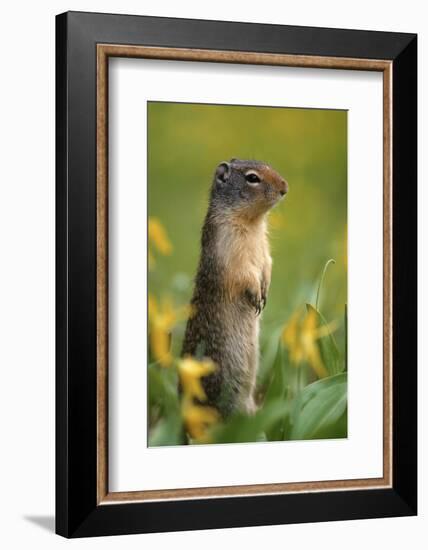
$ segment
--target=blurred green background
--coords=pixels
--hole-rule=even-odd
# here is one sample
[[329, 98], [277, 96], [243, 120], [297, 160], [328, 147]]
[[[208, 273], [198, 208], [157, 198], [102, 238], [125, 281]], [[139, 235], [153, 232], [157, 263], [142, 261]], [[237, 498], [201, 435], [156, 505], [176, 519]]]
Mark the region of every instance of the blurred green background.
[[[200, 233], [207, 206], [209, 189], [216, 166], [222, 161], [237, 158], [262, 160], [273, 166], [289, 183], [289, 195], [270, 213], [270, 238], [273, 261], [272, 281], [267, 306], [263, 314], [261, 336], [262, 343], [266, 332], [283, 325], [298, 306], [307, 302], [313, 303], [321, 272], [327, 260], [333, 258], [337, 263], [330, 266], [323, 286], [319, 308], [326, 320], [342, 319], [347, 298], [346, 233], [347, 211], [347, 111], [329, 110], [148, 102], [148, 200], [149, 216], [159, 218], [166, 229], [173, 246], [172, 255], [156, 257], [156, 271], [149, 277], [150, 292], [157, 296], [173, 293], [175, 302], [187, 303], [191, 297], [192, 285], [198, 262]], [[344, 353], [345, 341], [344, 326], [342, 322], [335, 336], [340, 351]], [[173, 344], [176, 354], [181, 346], [180, 338], [175, 337]]]

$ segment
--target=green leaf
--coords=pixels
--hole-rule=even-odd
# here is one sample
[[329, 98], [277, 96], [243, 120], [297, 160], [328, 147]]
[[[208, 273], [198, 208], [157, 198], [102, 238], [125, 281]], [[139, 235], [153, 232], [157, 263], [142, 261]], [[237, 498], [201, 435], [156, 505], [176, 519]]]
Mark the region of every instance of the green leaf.
[[322, 272], [318, 286], [316, 297], [315, 305], [317, 310], [319, 309], [319, 303], [321, 291], [325, 275], [329, 266], [329, 265], [334, 264], [336, 263], [334, 259], [329, 259], [325, 264]]
[[149, 364], [148, 369], [149, 411], [150, 414], [150, 407], [159, 408], [161, 412], [161, 418], [155, 421], [154, 425], [149, 432], [149, 446], [167, 446], [180, 445], [186, 443], [180, 409], [180, 405], [178, 391], [178, 376], [175, 368], [165, 368], [155, 364]]
[[300, 396], [300, 409], [293, 426], [291, 430], [290, 439], [304, 440], [311, 439], [334, 438], [346, 437], [347, 433], [347, 377], [346, 372], [332, 377], [326, 378], [313, 383], [305, 387]]
[[[333, 335], [329, 331], [326, 335], [317, 339], [316, 344], [319, 348], [323, 364], [330, 376], [333, 376], [343, 371], [343, 364], [341, 364], [339, 351]], [[327, 327], [328, 324], [320, 312], [315, 309], [312, 305], [306, 304], [308, 312], [313, 312], [315, 315], [317, 323], [317, 327]]]
[[181, 445], [185, 443], [184, 430], [180, 415], [178, 414], [161, 419], [149, 433], [149, 446], [170, 446]]
[[257, 373], [258, 385], [264, 385], [272, 372], [273, 364], [277, 355], [278, 341], [280, 338], [283, 327], [282, 325], [278, 327], [270, 328], [268, 332], [269, 336], [265, 337], [261, 345], [261, 352], [260, 365]]
[[238, 443], [259, 441], [264, 439], [264, 435], [274, 423], [281, 419], [285, 419], [288, 414], [288, 404], [280, 400], [272, 402], [267, 406], [262, 408], [254, 416], [248, 416], [241, 414], [233, 415], [227, 422], [213, 430], [213, 443]]
[[[285, 355], [280, 341], [277, 342], [277, 351], [274, 363], [272, 369], [271, 379], [264, 400], [264, 408], [274, 401], [280, 403], [285, 401], [287, 393], [287, 388], [285, 376]], [[280, 418], [266, 429], [266, 436], [268, 440], [273, 441], [282, 440], [284, 436], [284, 418]]]
[[305, 406], [310, 400], [323, 391], [329, 388], [334, 387], [338, 385], [347, 383], [347, 373], [341, 373], [334, 376], [324, 378], [316, 381], [308, 385], [302, 390], [301, 395], [301, 407]]
[[265, 396], [264, 401], [265, 405], [266, 405], [275, 400], [284, 398], [287, 390], [286, 385], [283, 365], [284, 359], [284, 355], [281, 342], [279, 340], [277, 343], [277, 350], [274, 362], [272, 368], [272, 372], [270, 382], [267, 390]]
[[178, 378], [176, 370], [173, 368], [165, 368], [155, 364], [150, 364], [148, 367], [148, 380], [149, 406], [159, 406], [167, 414], [172, 412], [176, 413], [179, 409], [178, 382]]

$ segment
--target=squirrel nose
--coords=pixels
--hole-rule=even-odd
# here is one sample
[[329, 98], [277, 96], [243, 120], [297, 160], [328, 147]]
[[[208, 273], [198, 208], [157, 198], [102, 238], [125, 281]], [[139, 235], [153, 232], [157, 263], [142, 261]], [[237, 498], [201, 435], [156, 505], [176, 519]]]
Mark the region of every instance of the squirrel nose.
[[282, 185], [283, 185], [281, 189], [280, 188], [280, 193], [283, 197], [288, 191], [288, 184], [286, 180], [282, 180]]

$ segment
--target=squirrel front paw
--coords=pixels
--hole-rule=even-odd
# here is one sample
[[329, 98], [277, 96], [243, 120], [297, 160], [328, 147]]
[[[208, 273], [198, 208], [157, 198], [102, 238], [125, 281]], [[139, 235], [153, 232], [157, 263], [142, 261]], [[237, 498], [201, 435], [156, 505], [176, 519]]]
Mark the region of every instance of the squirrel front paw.
[[266, 305], [267, 301], [268, 285], [265, 279], [262, 279], [261, 286], [261, 295], [262, 309], [264, 309]]
[[260, 315], [261, 312], [265, 305], [266, 301], [265, 299], [260, 292], [253, 292], [252, 290], [248, 289], [245, 292], [245, 294], [246, 298], [252, 307], [254, 307], [256, 315]]

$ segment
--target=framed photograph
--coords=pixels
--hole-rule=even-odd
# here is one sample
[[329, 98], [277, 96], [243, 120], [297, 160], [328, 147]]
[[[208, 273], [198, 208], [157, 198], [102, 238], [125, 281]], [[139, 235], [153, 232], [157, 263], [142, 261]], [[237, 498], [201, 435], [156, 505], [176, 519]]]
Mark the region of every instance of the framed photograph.
[[62, 536], [75, 537], [414, 515], [417, 510], [416, 272], [417, 36], [410, 34], [70, 12], [56, 16], [57, 337], [56, 404], [56, 530]]

